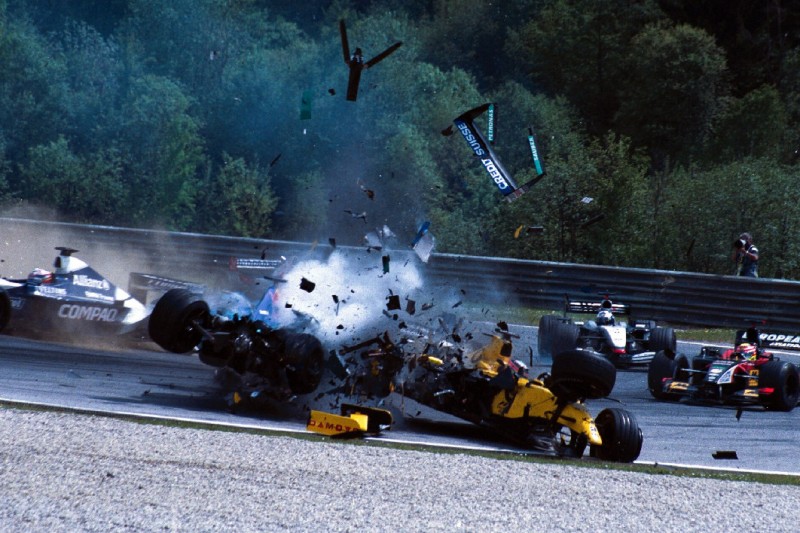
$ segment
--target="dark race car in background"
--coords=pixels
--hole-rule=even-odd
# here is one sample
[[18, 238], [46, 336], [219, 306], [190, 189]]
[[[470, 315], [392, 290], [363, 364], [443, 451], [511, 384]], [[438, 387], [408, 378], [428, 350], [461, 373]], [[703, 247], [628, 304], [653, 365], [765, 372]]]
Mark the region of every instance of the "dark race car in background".
[[657, 400], [678, 400], [684, 398], [696, 401], [733, 405], [760, 405], [767, 409], [783, 411], [792, 411], [800, 398], [800, 373], [793, 363], [781, 360], [761, 347], [759, 331], [752, 329], [737, 332], [735, 347], [726, 349], [710, 346], [703, 346], [697, 355], [692, 357], [667, 351], [658, 352], [648, 368], [648, 389]]
[[669, 327], [658, 327], [653, 320], [633, 320], [629, 322], [618, 320], [617, 315], [630, 315], [630, 306], [614, 303], [606, 296], [599, 302], [590, 302], [574, 300], [566, 302], [565, 312], [574, 313], [595, 313], [595, 320], [577, 321], [565, 316], [545, 315], [540, 319], [538, 337], [538, 352], [541, 357], [553, 357], [559, 353], [577, 348], [590, 349], [603, 355], [618, 367], [622, 368], [634, 365], [647, 365], [659, 350], [676, 350], [676, 337], [673, 329]]
[[77, 250], [58, 246], [59, 255], [55, 259], [52, 271], [35, 268], [26, 279], [0, 279], [0, 330], [9, 333], [19, 332], [26, 335], [46, 338], [51, 337], [79, 336], [86, 333], [118, 335], [144, 331], [148, 314], [145, 305], [98, 273], [86, 263], [73, 255]]

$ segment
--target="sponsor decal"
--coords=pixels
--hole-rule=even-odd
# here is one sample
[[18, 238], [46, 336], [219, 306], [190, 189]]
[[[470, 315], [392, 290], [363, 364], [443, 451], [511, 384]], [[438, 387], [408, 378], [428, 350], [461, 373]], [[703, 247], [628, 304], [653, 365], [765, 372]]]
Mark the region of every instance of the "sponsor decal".
[[486, 155], [486, 153], [481, 146], [481, 144], [471, 132], [469, 127], [466, 123], [459, 121], [457, 124], [457, 126], [461, 132], [465, 139], [473, 150], [475, 154], [480, 157]]
[[108, 308], [93, 306], [87, 306], [75, 304], [63, 304], [59, 309], [58, 316], [62, 318], [77, 320], [111, 322], [115, 321], [118, 315], [118, 310], [114, 308]]
[[115, 301], [114, 297], [103, 294], [90, 291], [85, 291], [85, 296], [92, 299], [99, 300], [111, 303]]
[[357, 432], [361, 431], [359, 427], [346, 426], [340, 423], [334, 423], [326, 420], [324, 421], [319, 421], [312, 418], [308, 422], [307, 426], [309, 429], [318, 430], [329, 432], [331, 431], [337, 433]]
[[64, 288], [45, 286], [36, 286], [34, 292], [35, 295], [49, 295], [66, 296], [68, 292]]
[[110, 290], [110, 284], [107, 280], [103, 279], [95, 279], [83, 274], [76, 274], [73, 278], [73, 284], [81, 287], [90, 288], [101, 290]]
[[781, 348], [800, 349], [800, 336], [791, 334], [767, 333], [760, 333], [759, 337], [761, 342], [766, 344], [771, 347], [776, 348]]
[[489, 158], [482, 158], [481, 161], [492, 178], [497, 185], [500, 190], [508, 189], [509, 185], [497, 168], [493, 160]]

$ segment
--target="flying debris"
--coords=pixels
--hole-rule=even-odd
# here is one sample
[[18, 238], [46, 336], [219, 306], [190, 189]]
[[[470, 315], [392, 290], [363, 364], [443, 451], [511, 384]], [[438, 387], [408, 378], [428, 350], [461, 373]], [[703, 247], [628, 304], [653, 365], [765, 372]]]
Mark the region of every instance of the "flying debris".
[[278, 162], [282, 155], [282, 153], [278, 153], [278, 155], [270, 162], [269, 167], [272, 167]]
[[345, 438], [360, 437], [366, 435], [377, 435], [383, 430], [390, 429], [393, 422], [393, 417], [390, 411], [384, 409], [372, 408], [351, 404], [341, 404], [341, 415], [312, 410], [307, 421], [307, 430], [333, 437]]
[[343, 211], [349, 214], [354, 218], [359, 218], [363, 220], [366, 225], [367, 222], [367, 218], [366, 220], [367, 213], [365, 212], [358, 213], [354, 212], [351, 210], [345, 210]]
[[359, 180], [358, 179], [357, 183], [363, 192], [367, 195], [370, 200], [374, 200], [375, 194], [373, 190], [366, 188], [364, 184]]
[[448, 125], [448, 127], [440, 131], [443, 136], [451, 136], [454, 132], [453, 127], [452, 125]]
[[489, 104], [488, 113], [488, 122], [487, 133], [488, 141], [493, 145], [494, 145], [496, 126], [496, 104], [491, 103], [493, 104]]
[[389, 311], [401, 309], [400, 299], [399, 295], [391, 295], [387, 297], [387, 303], [386, 307]]
[[301, 99], [300, 120], [307, 120], [311, 119], [312, 107], [313, 95], [311, 90], [304, 90]]
[[356, 101], [362, 70], [370, 68], [378, 63], [397, 50], [402, 44], [402, 42], [397, 42], [379, 54], [368, 61], [364, 61], [362, 50], [357, 47], [351, 56], [346, 29], [345, 22], [342, 18], [339, 23], [344, 59], [345, 63], [349, 66], [349, 75], [346, 100], [351, 101]]
[[454, 123], [463, 136], [476, 156], [479, 157], [485, 169], [506, 200], [510, 202], [515, 200], [526, 192], [542, 178], [544, 174], [540, 174], [526, 184], [518, 187], [512, 177], [503, 166], [490, 146], [475, 125], [474, 120], [488, 110], [492, 104], [487, 103], [466, 112], [455, 119]]
[[430, 222], [426, 220], [420, 227], [412, 243], [412, 248], [421, 260], [425, 263], [427, 263], [435, 245], [435, 237], [429, 232]]
[[524, 229], [526, 234], [540, 234], [544, 232], [544, 227], [540, 226], [527, 226], [521, 225], [517, 227], [514, 233], [514, 239], [518, 239]]
[[532, 127], [528, 128], [529, 133], [528, 140], [531, 151], [533, 162], [536, 169], [537, 175], [539, 177], [543, 176], [545, 173], [541, 160], [539, 157], [537, 147], [536, 149], [535, 135]]
[[301, 280], [300, 287], [303, 290], [310, 293], [315, 289], [316, 284], [303, 277]]

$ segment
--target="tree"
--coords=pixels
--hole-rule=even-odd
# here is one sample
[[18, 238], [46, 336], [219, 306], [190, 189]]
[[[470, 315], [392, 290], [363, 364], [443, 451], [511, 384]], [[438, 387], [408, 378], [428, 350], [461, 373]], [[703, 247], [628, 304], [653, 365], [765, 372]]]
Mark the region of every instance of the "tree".
[[152, 75], [148, 75], [133, 81], [131, 93], [123, 106], [124, 121], [114, 139], [125, 153], [128, 166], [127, 173], [131, 190], [131, 219], [138, 224], [159, 220], [168, 227], [180, 230], [189, 228], [196, 217], [195, 206], [199, 177], [206, 162], [203, 151], [203, 141], [199, 134], [201, 127], [198, 118], [191, 113], [192, 99], [185, 94], [181, 87], [169, 79]]
[[778, 92], [774, 87], [765, 85], [747, 94], [741, 98], [732, 100], [716, 121], [713, 138], [709, 144], [713, 160], [722, 162], [739, 161], [748, 158], [770, 158], [778, 160], [790, 153], [789, 117]]
[[103, 151], [84, 158], [73, 153], [64, 137], [59, 137], [56, 141], [30, 149], [28, 164], [22, 168], [21, 174], [25, 184], [24, 195], [30, 202], [56, 208], [69, 220], [77, 222], [111, 223], [117, 222], [126, 202], [126, 190], [122, 181], [122, 165], [118, 153], [113, 150]]
[[269, 173], [255, 166], [249, 165], [241, 158], [234, 159], [226, 155], [217, 177], [214, 181], [215, 185], [208, 203], [208, 216], [213, 217], [213, 230], [224, 234], [248, 237], [269, 237], [271, 220], [277, 201], [270, 188]]
[[505, 55], [531, 75], [534, 86], [544, 88], [549, 95], [564, 95], [587, 118], [589, 133], [603, 134], [610, 126], [614, 115], [619, 106], [619, 89], [628, 82], [626, 61], [632, 39], [644, 25], [660, 20], [664, 16], [653, 0], [632, 3], [627, 0], [549, 0], [543, 3], [540, 16], [530, 16], [519, 30], [512, 31], [504, 50]]
[[720, 110], [721, 97], [726, 96], [728, 91], [725, 54], [707, 33], [687, 25], [652, 24], [643, 29], [632, 41], [626, 62], [627, 81], [619, 87], [620, 107], [614, 121], [616, 130], [625, 134], [635, 141], [637, 145], [649, 148], [656, 169], [663, 168], [668, 157], [677, 163], [686, 163], [700, 151]]

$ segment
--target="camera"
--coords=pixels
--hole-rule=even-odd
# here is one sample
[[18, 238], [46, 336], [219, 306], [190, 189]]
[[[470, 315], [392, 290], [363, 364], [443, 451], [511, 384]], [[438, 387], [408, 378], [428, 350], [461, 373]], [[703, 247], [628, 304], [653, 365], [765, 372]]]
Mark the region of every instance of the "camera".
[[745, 242], [743, 239], [736, 239], [733, 243], [733, 247], [739, 249], [740, 249], [744, 248], [746, 243]]

